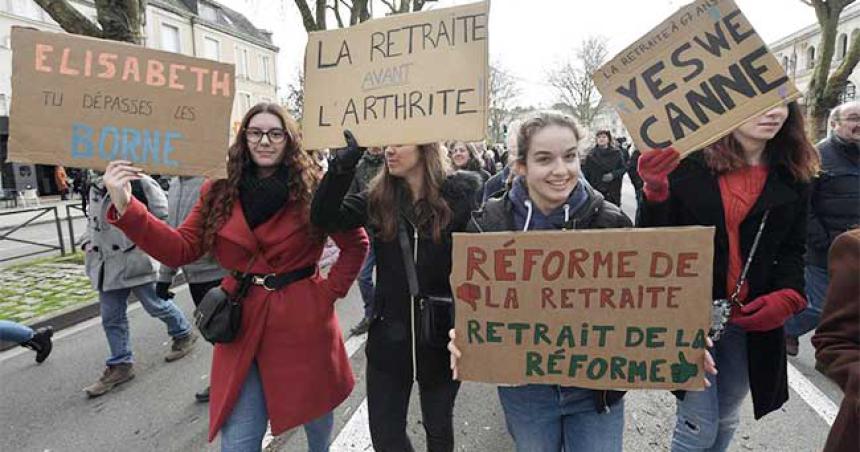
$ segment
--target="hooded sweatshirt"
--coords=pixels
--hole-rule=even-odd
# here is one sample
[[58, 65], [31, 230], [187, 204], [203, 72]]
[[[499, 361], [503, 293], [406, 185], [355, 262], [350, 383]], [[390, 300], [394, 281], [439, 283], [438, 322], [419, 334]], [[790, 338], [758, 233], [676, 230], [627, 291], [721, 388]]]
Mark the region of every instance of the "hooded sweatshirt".
[[584, 186], [584, 180], [580, 180], [571, 192], [566, 203], [553, 210], [549, 215], [545, 215], [535, 207], [529, 197], [523, 176], [515, 177], [511, 190], [507, 193], [512, 203], [513, 222], [517, 230], [554, 230], [563, 229], [565, 224], [576, 214], [578, 210], [588, 204], [588, 194]]

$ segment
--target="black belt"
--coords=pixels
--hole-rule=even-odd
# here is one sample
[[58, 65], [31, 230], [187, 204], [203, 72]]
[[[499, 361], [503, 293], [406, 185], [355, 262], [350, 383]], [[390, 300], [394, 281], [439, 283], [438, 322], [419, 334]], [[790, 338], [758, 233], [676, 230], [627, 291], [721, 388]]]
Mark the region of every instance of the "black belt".
[[269, 274], [261, 274], [234, 272], [231, 274], [238, 280], [242, 280], [248, 278], [250, 283], [256, 285], [261, 286], [269, 291], [276, 291], [281, 289], [292, 283], [309, 277], [315, 274], [316, 270], [316, 264], [286, 273], [280, 274], [271, 273]]

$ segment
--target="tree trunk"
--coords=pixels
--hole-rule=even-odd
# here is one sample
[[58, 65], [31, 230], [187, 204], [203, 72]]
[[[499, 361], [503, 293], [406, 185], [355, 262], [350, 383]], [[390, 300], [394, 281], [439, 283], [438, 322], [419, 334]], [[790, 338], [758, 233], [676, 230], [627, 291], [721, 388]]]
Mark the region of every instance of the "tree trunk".
[[142, 25], [145, 19], [145, 0], [95, 0], [95, 5], [97, 12], [97, 17], [100, 27], [95, 24], [69, 4], [68, 0], [34, 0], [37, 4], [51, 16], [65, 32], [118, 41], [128, 42], [139, 45], [143, 44]]
[[69, 33], [89, 36], [93, 37], [102, 38], [102, 30], [86, 17], [73, 7], [65, 0], [34, 0], [43, 10], [47, 12], [52, 19], [58, 23], [63, 30]]

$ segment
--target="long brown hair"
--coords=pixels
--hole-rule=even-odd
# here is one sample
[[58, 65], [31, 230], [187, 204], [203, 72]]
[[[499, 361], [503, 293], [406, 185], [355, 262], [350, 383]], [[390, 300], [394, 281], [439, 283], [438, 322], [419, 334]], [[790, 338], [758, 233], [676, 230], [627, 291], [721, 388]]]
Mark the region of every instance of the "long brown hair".
[[[450, 164], [443, 148], [437, 143], [418, 145], [419, 163], [422, 167], [424, 181], [422, 193], [415, 197], [420, 200], [415, 204], [416, 226], [421, 230], [429, 224], [434, 242], [441, 242], [442, 232], [451, 220], [452, 212], [442, 195], [442, 186], [451, 171]], [[400, 200], [404, 198], [412, 199], [409, 187], [404, 179], [390, 174], [386, 164], [371, 182], [368, 194], [368, 215], [371, 225], [378, 229], [377, 237], [385, 241], [394, 240], [397, 234], [398, 220], [396, 213], [399, 209]]]
[[259, 113], [271, 113], [279, 118], [286, 133], [283, 164], [288, 170], [288, 187], [289, 193], [288, 202], [300, 204], [308, 219], [312, 198], [321, 177], [321, 171], [310, 155], [302, 149], [301, 137], [298, 126], [291, 116], [279, 105], [272, 103], [259, 103], [248, 110], [242, 120], [237, 136], [228, 151], [227, 178], [214, 181], [210, 190], [203, 201], [202, 209], [203, 223], [202, 232], [204, 249], [208, 250], [212, 248], [217, 232], [231, 215], [234, 202], [239, 196], [239, 185], [245, 172], [256, 170], [256, 166], [250, 156], [250, 151], [246, 137], [246, 130], [251, 119]]
[[[785, 122], [775, 136], [767, 142], [764, 153], [763, 158], [770, 167], [784, 167], [794, 179], [801, 182], [809, 182], [818, 173], [820, 166], [820, 158], [818, 152], [806, 137], [804, 118], [799, 105], [795, 102], [790, 102], [788, 106], [788, 116]], [[704, 150], [704, 154], [707, 165], [718, 174], [729, 172], [747, 166], [742, 147], [730, 132], [715, 143]]]

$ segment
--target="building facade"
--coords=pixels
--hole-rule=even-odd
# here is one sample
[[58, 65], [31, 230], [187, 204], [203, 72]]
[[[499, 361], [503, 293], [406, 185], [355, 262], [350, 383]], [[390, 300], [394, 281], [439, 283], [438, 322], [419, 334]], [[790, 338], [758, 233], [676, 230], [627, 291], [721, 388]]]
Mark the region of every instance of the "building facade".
[[[769, 48], [795, 83], [800, 91], [805, 93], [811, 80], [816, 61], [820, 48], [821, 31], [817, 23], [793, 33], [770, 44]], [[856, 3], [843, 10], [837, 29], [836, 47], [831, 66], [831, 71], [835, 70], [841, 63], [848, 51], [850, 44], [860, 32], [860, 3]], [[842, 102], [860, 98], [856, 88], [860, 85], [860, 74], [855, 69], [849, 77], [849, 81], [842, 94]], [[799, 102], [803, 103], [802, 97]]]
[[[149, 0], [147, 4], [144, 31], [144, 47], [167, 51], [234, 64], [236, 68], [235, 97], [231, 120], [231, 138], [235, 135], [243, 114], [255, 103], [277, 100], [276, 67], [277, 47], [273, 45], [270, 32], [258, 29], [242, 14], [209, 0]], [[41, 194], [54, 194], [53, 166], [39, 165], [27, 170], [20, 165], [6, 163], [5, 142], [8, 132], [3, 126], [7, 121], [13, 93], [11, 89], [12, 59], [10, 36], [12, 26], [31, 27], [46, 31], [63, 32], [58, 24], [32, 0], [0, 0], [0, 161], [4, 162], [3, 187], [8, 189], [37, 188]], [[92, 21], [97, 24], [95, 4], [90, 0], [69, 0], [72, 5]], [[25, 179], [22, 174], [31, 176]]]

